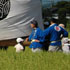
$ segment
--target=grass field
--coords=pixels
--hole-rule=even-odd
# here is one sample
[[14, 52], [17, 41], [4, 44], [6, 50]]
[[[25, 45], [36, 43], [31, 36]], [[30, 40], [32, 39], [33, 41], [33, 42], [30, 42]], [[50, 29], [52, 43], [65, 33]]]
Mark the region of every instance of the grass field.
[[69, 33], [69, 39], [70, 37], [70, 31]]
[[61, 52], [54, 52], [54, 53], [43, 51], [35, 53], [32, 53], [30, 49], [27, 47], [25, 51], [25, 52], [16, 53], [14, 48], [13, 47], [9, 47], [7, 51], [1, 50], [0, 51], [0, 70], [70, 70], [70, 54], [68, 54], [68, 55]]
[[[0, 50], [0, 70], [70, 70], [70, 54], [66, 54], [61, 52], [53, 52], [55, 53], [43, 51], [35, 53], [32, 53], [31, 50], [27, 47], [25, 51], [25, 52], [16, 53], [14, 48], [13, 47], [9, 47], [7, 51], [3, 50]], [[70, 32], [69, 34], [69, 39], [70, 37]]]

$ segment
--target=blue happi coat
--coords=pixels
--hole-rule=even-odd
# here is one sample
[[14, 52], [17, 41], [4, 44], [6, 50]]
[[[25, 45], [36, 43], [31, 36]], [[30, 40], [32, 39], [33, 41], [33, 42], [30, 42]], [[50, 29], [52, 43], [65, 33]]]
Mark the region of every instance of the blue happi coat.
[[52, 24], [54, 25], [49, 26], [49, 28], [45, 29], [43, 33], [43, 37], [45, 37], [49, 35], [50, 37], [50, 45], [53, 46], [61, 46], [61, 37], [60, 39], [61, 33], [64, 37], [68, 37], [68, 32], [64, 29], [63, 28], [58, 26], [57, 24]]
[[40, 28], [35, 28], [37, 29], [33, 29], [32, 32], [29, 37], [29, 41], [36, 40], [34, 39], [41, 41], [39, 42], [33, 42], [30, 44], [30, 48], [42, 48], [43, 46], [42, 41], [43, 43], [43, 39], [44, 40], [42, 36], [41, 36], [43, 32]]

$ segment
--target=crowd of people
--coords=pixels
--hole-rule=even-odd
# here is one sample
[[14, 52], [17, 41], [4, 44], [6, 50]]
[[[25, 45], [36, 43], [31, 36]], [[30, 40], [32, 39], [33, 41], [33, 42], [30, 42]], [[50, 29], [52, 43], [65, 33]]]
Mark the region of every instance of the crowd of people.
[[[30, 25], [32, 29], [32, 33], [29, 35], [30, 36], [26, 38], [25, 41], [26, 42], [30, 41], [31, 43], [29, 46], [30, 49], [31, 47], [32, 52], [38, 52], [45, 49], [44, 48], [44, 47], [48, 48], [47, 51], [53, 52], [60, 51], [69, 52], [68, 36], [68, 32], [65, 30], [64, 25], [65, 24], [59, 24], [59, 26], [56, 22], [56, 19], [52, 18], [50, 20], [50, 26], [44, 30], [41, 30], [38, 26], [38, 22], [35, 20], [31, 21], [31, 24]], [[19, 50], [24, 50], [25, 48], [22, 43], [23, 41], [23, 39], [21, 38], [17, 38], [17, 43], [19, 44], [15, 45], [16, 51], [17, 52], [21, 51]], [[50, 39], [47, 41], [45, 40]], [[50, 46], [47, 45], [48, 43], [49, 45]]]

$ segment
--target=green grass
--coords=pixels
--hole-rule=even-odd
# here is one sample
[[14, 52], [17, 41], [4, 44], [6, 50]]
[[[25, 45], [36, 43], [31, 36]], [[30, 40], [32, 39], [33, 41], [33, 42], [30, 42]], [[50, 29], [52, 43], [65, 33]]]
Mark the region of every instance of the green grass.
[[[35, 53], [33, 53], [30, 51], [32, 50], [27, 47], [25, 51], [25, 52], [16, 53], [14, 48], [13, 47], [9, 47], [7, 51], [1, 50], [0, 51], [0, 70], [70, 70], [70, 54], [68, 54], [68, 55], [61, 52], [54, 52], [54, 53], [43, 51]], [[70, 31], [69, 33], [69, 39], [70, 37]]]
[[70, 37], [70, 31], [69, 33], [69, 39]]
[[69, 19], [66, 25], [66, 29], [69, 33], [69, 39], [70, 37], [70, 21]]
[[29, 48], [26, 48], [25, 52], [16, 53], [14, 48], [10, 47], [7, 51], [1, 50], [0, 51], [0, 70], [70, 70], [70, 54], [68, 54], [68, 55], [61, 52], [54, 52], [54, 53], [43, 51], [35, 53], [34, 52], [33, 54]]

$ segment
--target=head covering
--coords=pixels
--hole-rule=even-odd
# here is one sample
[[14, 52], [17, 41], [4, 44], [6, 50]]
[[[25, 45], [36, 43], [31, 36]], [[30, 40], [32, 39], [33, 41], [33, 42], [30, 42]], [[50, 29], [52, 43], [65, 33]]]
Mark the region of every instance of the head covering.
[[64, 28], [66, 26], [63, 24], [59, 24], [60, 27]]
[[35, 24], [33, 25], [38, 26], [38, 22], [35, 20], [31, 21], [31, 24]]
[[18, 43], [25, 41], [21, 38], [17, 38], [16, 41]]

